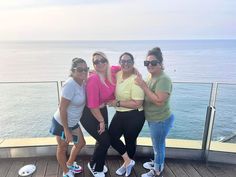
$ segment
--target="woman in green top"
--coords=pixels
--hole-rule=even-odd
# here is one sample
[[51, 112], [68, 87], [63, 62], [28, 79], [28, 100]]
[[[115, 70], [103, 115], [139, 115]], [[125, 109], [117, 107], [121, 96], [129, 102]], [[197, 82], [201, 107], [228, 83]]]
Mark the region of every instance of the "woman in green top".
[[143, 174], [142, 177], [147, 177], [162, 176], [162, 172], [164, 168], [165, 150], [165, 140], [168, 133], [170, 129], [173, 125], [174, 120], [174, 116], [171, 112], [169, 102], [170, 97], [172, 90], [172, 83], [169, 77], [164, 73], [162, 52], [161, 52], [160, 48], [156, 47], [149, 51], [146, 58], [146, 61], [144, 61], [144, 66], [146, 66], [150, 75], [150, 76], [146, 82], [142, 80], [141, 76], [136, 77], [136, 84], [140, 86], [143, 90], [145, 94], [144, 109], [145, 113], [145, 117], [148, 122], [149, 127], [153, 146], [154, 154], [154, 161], [143, 163], [143, 167], [151, 170], [147, 173]]

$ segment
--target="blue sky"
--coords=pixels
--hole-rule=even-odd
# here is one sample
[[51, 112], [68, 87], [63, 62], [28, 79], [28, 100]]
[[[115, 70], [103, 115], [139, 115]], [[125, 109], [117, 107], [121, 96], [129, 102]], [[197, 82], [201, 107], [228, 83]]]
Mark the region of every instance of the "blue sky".
[[149, 40], [164, 39], [236, 39], [236, 0], [82, 0], [0, 0], [0, 40], [4, 41], [7, 40], [136, 40], [145, 39]]

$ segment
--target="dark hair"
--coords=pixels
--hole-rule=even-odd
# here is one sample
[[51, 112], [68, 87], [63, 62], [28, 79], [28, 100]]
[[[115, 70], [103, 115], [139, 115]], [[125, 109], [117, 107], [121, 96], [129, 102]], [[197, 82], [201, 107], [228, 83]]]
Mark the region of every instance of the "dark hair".
[[70, 76], [72, 76], [72, 72], [73, 72], [75, 68], [77, 68], [80, 63], [83, 63], [87, 64], [85, 60], [81, 58], [76, 58], [78, 57], [72, 59], [71, 72]]
[[132, 54], [127, 52], [125, 52], [122, 54], [121, 55], [119, 58], [119, 62], [124, 55], [128, 55], [134, 63], [134, 58]]
[[147, 56], [151, 56], [150, 55], [156, 56], [155, 57], [162, 65], [163, 59], [163, 58], [161, 50], [159, 47], [156, 47], [148, 51]]

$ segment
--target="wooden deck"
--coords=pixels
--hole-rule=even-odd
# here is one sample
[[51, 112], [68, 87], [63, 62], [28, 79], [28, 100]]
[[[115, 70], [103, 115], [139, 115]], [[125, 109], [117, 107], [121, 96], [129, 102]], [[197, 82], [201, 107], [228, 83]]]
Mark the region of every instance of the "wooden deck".
[[[236, 165], [232, 165], [215, 163], [211, 163], [205, 164], [195, 161], [191, 161], [171, 159], [167, 159], [165, 164], [164, 177], [236, 177]], [[28, 158], [6, 159], [0, 159], [0, 177], [18, 177], [18, 170], [23, 166], [27, 164], [35, 164], [37, 168], [36, 172], [30, 177], [62, 177], [62, 172], [59, 167], [57, 161], [55, 157], [43, 157], [39, 158]], [[105, 177], [119, 177], [115, 173], [116, 169], [120, 166], [122, 162], [120, 158], [116, 156], [111, 156], [107, 158], [106, 165], [108, 166], [109, 170]], [[142, 163], [150, 159], [148, 158], [136, 158], [136, 164], [132, 173], [129, 177], [140, 177], [142, 173], [147, 171], [142, 167]], [[86, 156], [77, 160], [78, 164], [84, 167], [83, 173], [75, 175], [77, 177], [92, 177], [91, 173], [87, 168], [87, 164], [90, 158]]]

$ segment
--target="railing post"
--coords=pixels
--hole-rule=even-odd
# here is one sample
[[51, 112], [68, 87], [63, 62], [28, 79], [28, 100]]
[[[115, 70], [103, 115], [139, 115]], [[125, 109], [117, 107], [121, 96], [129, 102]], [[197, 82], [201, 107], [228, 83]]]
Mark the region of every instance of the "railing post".
[[209, 160], [208, 159], [208, 153], [209, 153], [212, 136], [213, 129], [215, 117], [216, 108], [215, 107], [216, 97], [217, 95], [218, 83], [212, 83], [211, 92], [209, 103], [208, 108], [207, 106], [207, 111], [206, 116], [205, 125], [203, 137], [202, 144], [202, 159], [205, 161]]
[[56, 84], [57, 82], [57, 92], [58, 102], [58, 106], [60, 102], [60, 92], [61, 84], [60, 86], [61, 81], [57, 81]]

